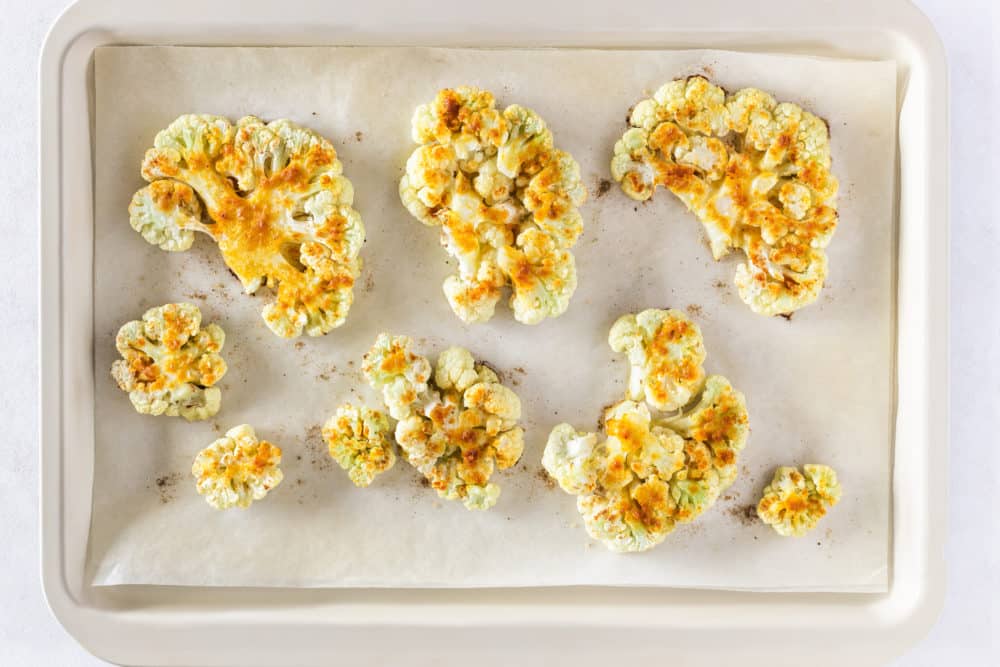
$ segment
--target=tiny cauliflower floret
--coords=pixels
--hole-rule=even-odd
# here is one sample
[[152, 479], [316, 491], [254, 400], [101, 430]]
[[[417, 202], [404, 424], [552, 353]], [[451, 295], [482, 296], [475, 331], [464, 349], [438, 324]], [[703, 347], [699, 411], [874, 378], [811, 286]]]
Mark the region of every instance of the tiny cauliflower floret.
[[793, 104], [780, 103], [763, 91], [747, 88], [730, 95], [700, 76], [665, 83], [654, 96], [637, 104], [630, 115], [630, 127], [615, 145], [610, 171], [627, 195], [640, 201], [650, 198], [657, 186], [664, 186], [678, 196], [703, 224], [716, 260], [735, 248], [744, 250], [748, 261], [737, 269], [736, 282], [741, 299], [755, 312], [766, 315], [787, 314], [816, 300], [828, 273], [824, 251], [837, 227], [837, 180], [831, 173], [829, 128], [821, 119]]
[[391, 432], [388, 420], [381, 412], [364, 407], [359, 408], [349, 403], [339, 406], [335, 414], [323, 426], [322, 435], [328, 446], [329, 454], [348, 474], [350, 479], [357, 487], [368, 487], [376, 476], [390, 469], [396, 461], [394, 446], [388, 436]]
[[168, 251], [186, 251], [193, 243], [195, 231], [207, 234], [217, 242], [224, 261], [250, 295], [266, 285], [276, 296], [261, 312], [268, 327], [278, 336], [322, 335], [344, 323], [353, 300], [353, 286], [361, 267], [359, 253], [366, 234], [359, 214], [353, 207], [353, 186], [342, 174], [342, 167], [332, 143], [311, 131], [285, 119], [266, 123], [252, 116], [241, 118], [235, 126], [222, 116], [184, 115], [160, 132], [143, 160], [142, 176], [151, 183], [135, 194], [129, 207], [131, 225], [146, 241]]
[[[566, 492], [578, 496], [577, 505], [589, 534], [612, 550], [621, 552], [642, 551], [661, 543], [677, 524], [690, 522], [707, 510], [736, 478], [738, 453], [743, 449], [749, 430], [745, 399], [724, 377], [712, 375], [702, 381], [700, 364], [704, 357], [700, 333], [696, 328], [685, 333], [686, 345], [700, 350], [698, 358], [698, 381], [679, 399], [675, 391], [670, 411], [688, 404], [691, 397], [698, 398], [687, 410], [654, 418], [646, 404], [627, 399], [607, 409], [604, 416], [606, 439], [602, 442], [595, 433], [578, 432], [570, 424], [560, 424], [551, 431], [543, 456], [542, 465]], [[687, 319], [675, 311], [650, 311], [620, 319], [613, 329], [612, 339], [630, 339], [629, 345], [642, 345], [643, 336], [651, 337], [663, 323], [671, 327]], [[636, 400], [650, 399], [640, 382]]]
[[131, 321], [121, 327], [116, 337], [116, 347], [123, 358], [112, 363], [111, 373], [120, 388], [127, 393], [136, 411], [142, 414], [180, 416], [190, 421], [205, 419], [218, 413], [221, 402], [221, 391], [215, 385], [227, 371], [227, 365], [219, 354], [226, 338], [222, 328], [213, 323], [201, 328], [201, 312], [194, 304], [180, 303], [165, 305], [148, 310], [141, 320]]
[[779, 467], [770, 484], [764, 490], [757, 507], [758, 516], [781, 536], [803, 536], [815, 527], [828, 510], [840, 500], [841, 490], [835, 471], [826, 465], [806, 464], [801, 472], [795, 467]]
[[613, 350], [627, 355], [630, 367], [627, 396], [633, 400], [645, 400], [654, 408], [667, 411], [685, 406], [701, 387], [704, 377], [703, 363], [706, 355], [700, 330], [682, 311], [648, 309], [639, 313], [622, 316], [614, 323], [609, 334], [609, 344]]
[[578, 210], [587, 197], [576, 161], [567, 153], [554, 148], [550, 130], [534, 111], [515, 104], [500, 112], [491, 93], [471, 86], [441, 90], [433, 102], [418, 107], [412, 121], [414, 141], [421, 144], [409, 157], [399, 190], [402, 202], [413, 216], [428, 226], [440, 226], [442, 247], [458, 262], [458, 272], [446, 279], [442, 288], [453, 311], [465, 323], [489, 321], [506, 287], [513, 289], [510, 304], [518, 321], [531, 325], [564, 312], [576, 287], [575, 264], [570, 250], [582, 232], [582, 218]]
[[[431, 384], [424, 382], [422, 390], [416, 391], [410, 384], [405, 392], [407, 401], [395, 429], [395, 437], [405, 459], [422, 473], [441, 497], [461, 501], [468, 509], [487, 509], [495, 504], [501, 488], [490, 480], [494, 470], [510, 468], [519, 460], [524, 448], [523, 430], [516, 425], [521, 415], [521, 402], [514, 392], [501, 384], [497, 374], [483, 364], [477, 364], [468, 350], [452, 347], [440, 354]], [[387, 341], [405, 340], [401, 354], [404, 359], [412, 357], [406, 337], [391, 338], [383, 333], [366, 359], [366, 367], [374, 360], [386, 358]], [[398, 373], [368, 375], [375, 389], [382, 389], [387, 404], [392, 408], [398, 392], [387, 393], [386, 389], [398, 378]]]
[[254, 429], [248, 425], [244, 424], [228, 430], [224, 437], [217, 440], [200, 452], [195, 459], [192, 468], [197, 490], [212, 507], [222, 510], [234, 507], [248, 508], [254, 500], [259, 500], [282, 481], [283, 475], [279, 467], [281, 459], [281, 449], [269, 442], [257, 439]]
[[403, 419], [411, 413], [413, 404], [425, 397], [428, 389], [428, 380], [431, 375], [431, 366], [427, 359], [411, 351], [412, 340], [405, 336], [393, 336], [383, 333], [378, 336], [374, 345], [363, 357], [362, 371], [371, 386], [380, 391], [391, 416], [395, 419]]

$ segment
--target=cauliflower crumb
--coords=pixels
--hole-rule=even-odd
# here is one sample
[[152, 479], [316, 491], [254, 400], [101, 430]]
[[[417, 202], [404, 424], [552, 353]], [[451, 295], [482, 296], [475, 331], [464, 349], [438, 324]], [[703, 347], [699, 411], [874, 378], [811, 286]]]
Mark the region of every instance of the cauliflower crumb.
[[841, 490], [835, 471], [828, 466], [816, 464], [803, 465], [803, 472], [793, 467], [779, 467], [770, 484], [764, 490], [757, 507], [757, 515], [781, 536], [803, 536], [814, 528], [829, 508], [837, 504], [841, 496]]
[[255, 501], [263, 498], [282, 481], [283, 475], [279, 467], [281, 459], [281, 449], [267, 441], [258, 441], [254, 428], [244, 424], [228, 430], [224, 437], [215, 441], [198, 454], [192, 466], [192, 473], [195, 478], [197, 490], [212, 507], [222, 510], [234, 507], [247, 508]]
[[353, 186], [342, 174], [342, 166], [331, 143], [319, 135], [286, 119], [267, 123], [248, 115], [233, 125], [225, 118], [208, 115], [183, 115], [157, 135], [142, 164], [142, 175], [150, 184], [135, 194], [129, 207], [130, 224], [148, 242], [170, 252], [190, 249], [196, 230], [214, 238], [225, 262], [250, 295], [265, 286], [274, 290], [275, 298], [263, 308], [262, 315], [268, 327], [280, 337], [320, 336], [343, 324], [353, 301], [353, 285], [361, 269], [359, 254], [366, 235], [359, 213], [353, 207]]
[[[524, 445], [523, 430], [516, 425], [521, 415], [521, 402], [514, 392], [500, 383], [497, 375], [486, 366], [476, 363], [471, 354], [463, 348], [451, 347], [440, 354], [431, 382], [427, 360], [409, 351], [410, 339], [380, 334], [371, 351], [366, 355], [365, 372], [374, 388], [381, 389], [386, 404], [400, 415], [395, 431], [395, 437], [405, 459], [422, 473], [442, 498], [461, 501], [468, 509], [487, 509], [496, 504], [501, 488], [490, 480], [494, 470], [510, 468], [520, 459]], [[422, 383], [416, 384], [402, 377], [406, 368], [421, 366]]]
[[[700, 365], [705, 355], [699, 329], [683, 328], [683, 359], [697, 349], [698, 380], [680, 394], [674, 389], [669, 402], [660, 401], [661, 393], [646, 391], [647, 359], [635, 363], [642, 373], [635, 400], [624, 400], [608, 408], [603, 418], [606, 437], [602, 442], [596, 433], [577, 432], [570, 424], [558, 424], [551, 432], [543, 454], [542, 465], [566, 492], [577, 496], [577, 506], [588, 534], [616, 552], [644, 551], [661, 543], [677, 524], [692, 521], [714, 504], [737, 477], [737, 458], [749, 435], [748, 416], [744, 398], [723, 376], [713, 375], [702, 380]], [[612, 340], [630, 341], [628, 349], [643, 348], [643, 336], [652, 337], [663, 326], [674, 327], [689, 321], [678, 311], [649, 311], [621, 318], [612, 329]], [[655, 400], [673, 410], [688, 405], [692, 396], [698, 400], [688, 409], [656, 418], [641, 399], [656, 407]], [[675, 371], [663, 370], [667, 376]]]
[[215, 385], [227, 371], [226, 363], [219, 354], [225, 342], [224, 330], [214, 323], [201, 328], [201, 312], [197, 306], [187, 303], [176, 303], [148, 309], [141, 320], [130, 321], [121, 327], [116, 337], [116, 347], [123, 358], [112, 363], [111, 374], [120, 388], [127, 393], [136, 411], [142, 414], [180, 416], [190, 421], [206, 419], [217, 414], [221, 404], [221, 391]]
[[579, 166], [569, 154], [554, 148], [551, 131], [534, 111], [514, 104], [498, 112], [492, 93], [471, 86], [440, 90], [433, 102], [419, 106], [412, 117], [413, 139], [421, 145], [409, 156], [399, 190], [401, 199], [408, 211], [425, 225], [441, 227], [441, 244], [458, 262], [458, 273], [447, 278], [442, 289], [455, 314], [465, 323], [489, 321], [507, 285], [511, 288], [510, 306], [517, 321], [532, 325], [564, 313], [577, 286], [575, 262], [569, 251], [584, 229], [578, 209], [588, 196], [580, 178]]
[[766, 315], [788, 314], [817, 300], [828, 270], [824, 251], [837, 227], [837, 180], [832, 175], [828, 127], [821, 119], [791, 103], [780, 103], [763, 91], [747, 88], [730, 95], [701, 76], [665, 83], [652, 98], [637, 103], [630, 116], [630, 127], [615, 145], [610, 172], [628, 196], [641, 201], [650, 198], [658, 185], [675, 193], [705, 226], [714, 257], [719, 260], [733, 248], [743, 249], [748, 260], [738, 267], [735, 282], [740, 297], [755, 312]]
[[636, 314], [625, 314], [615, 322], [609, 333], [609, 344], [614, 351], [627, 354], [630, 370], [627, 395], [632, 400], [639, 401], [644, 399], [654, 408], [667, 411], [685, 406], [700, 388], [704, 380], [703, 364], [706, 355], [699, 327], [683, 311], [648, 309]]
[[386, 437], [390, 430], [388, 419], [381, 412], [364, 407], [359, 408], [348, 403], [338, 407], [336, 412], [323, 426], [322, 435], [328, 446], [329, 453], [342, 469], [346, 470], [350, 479], [357, 487], [368, 487], [376, 476], [390, 469], [395, 464], [396, 458], [393, 442]]

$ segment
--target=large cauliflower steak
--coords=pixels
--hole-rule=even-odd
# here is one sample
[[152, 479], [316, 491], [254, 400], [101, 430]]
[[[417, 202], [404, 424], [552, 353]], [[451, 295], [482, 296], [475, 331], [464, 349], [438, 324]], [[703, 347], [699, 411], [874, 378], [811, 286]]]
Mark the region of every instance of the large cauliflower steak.
[[434, 101], [417, 107], [412, 120], [413, 140], [421, 145], [409, 156], [399, 189], [402, 202], [413, 216], [428, 226], [441, 227], [441, 243], [457, 264], [457, 272], [444, 281], [443, 292], [456, 315], [465, 323], [489, 321], [506, 287], [511, 289], [510, 305], [517, 320], [530, 325], [564, 313], [577, 286], [575, 261], [570, 250], [582, 232], [582, 218], [578, 210], [587, 197], [576, 161], [567, 153], [554, 148], [551, 131], [534, 111], [514, 104], [499, 112], [491, 92], [472, 87], [463, 86], [439, 91]]
[[227, 371], [226, 363], [219, 354], [225, 342], [225, 332], [215, 323], [201, 327], [201, 313], [197, 306], [187, 303], [176, 303], [148, 309], [141, 320], [130, 321], [121, 327], [116, 337], [116, 347], [123, 358], [112, 363], [111, 374], [120, 388], [127, 393], [136, 411], [142, 414], [180, 416], [190, 421], [206, 419], [217, 414], [221, 404], [221, 391], [215, 385]]
[[[604, 416], [606, 438], [602, 441], [596, 433], [578, 432], [570, 424], [558, 424], [551, 432], [543, 454], [542, 465], [567, 493], [577, 496], [577, 506], [588, 534], [616, 552], [642, 552], [662, 542], [678, 523], [691, 522], [715, 503], [721, 493], [733, 483], [737, 474], [737, 455], [744, 447], [749, 431], [745, 398], [722, 376], [712, 375], [699, 380], [687, 397], [696, 399], [693, 403], [675, 396], [666, 415], [655, 417], [645, 403], [627, 399], [608, 408]], [[626, 321], [637, 346], [645, 340], [637, 331], [656, 331], [660, 325], [694, 324], [677, 311], [646, 311], [621, 318], [612, 330], [613, 341]], [[683, 386], [689, 375], [677, 367], [662, 370], [665, 379], [673, 373], [671, 386]], [[704, 355], [700, 333], [695, 326], [685, 347], [700, 350], [699, 367]], [[639, 384], [638, 401], [649, 397]], [[637, 322], [657, 324], [636, 330]], [[649, 314], [658, 312], [666, 317], [651, 318]]]
[[129, 207], [131, 225], [146, 241], [168, 251], [188, 250], [197, 231], [211, 236], [217, 242], [224, 261], [250, 295], [265, 285], [274, 291], [274, 299], [261, 311], [268, 327], [278, 336], [322, 335], [344, 323], [353, 300], [353, 286], [361, 267], [359, 253], [366, 236], [360, 216], [353, 206], [353, 186], [343, 175], [334, 145], [319, 135], [286, 119], [266, 123], [252, 116], [241, 118], [234, 127], [226, 118], [207, 115], [182, 115], [157, 135], [142, 164], [142, 176], [151, 183], [135, 194]]
[[388, 406], [399, 416], [394, 435], [405, 459], [420, 471], [442, 498], [461, 501], [468, 509], [487, 509], [496, 504], [501, 488], [491, 480], [494, 470], [511, 468], [520, 458], [524, 445], [523, 429], [516, 425], [521, 415], [521, 401], [514, 392], [501, 384], [497, 375], [487, 367], [477, 363], [466, 349], [453, 347], [441, 352], [431, 382], [420, 384], [421, 388], [406, 378], [409, 369], [420, 368], [417, 377], [424, 377], [422, 369], [429, 366], [429, 361], [409, 351], [410, 339], [382, 334], [366, 357], [365, 372], [373, 387], [381, 390]]
[[801, 472], [797, 468], [781, 466], [777, 469], [771, 482], [764, 490], [757, 507], [758, 516], [781, 536], [803, 536], [814, 528], [830, 507], [840, 502], [841, 488], [834, 470], [828, 466], [817, 464], [806, 464]]
[[760, 315], [788, 314], [817, 300], [828, 271], [825, 250], [837, 226], [837, 182], [831, 172], [829, 129], [823, 120], [791, 103], [779, 103], [769, 94], [749, 87], [731, 95], [699, 75], [666, 83], [649, 99], [642, 100], [631, 111], [628, 130], [616, 144], [610, 170], [627, 195], [640, 201], [650, 198], [657, 186], [664, 186], [680, 198], [704, 225], [714, 257], [718, 260], [735, 247], [744, 251], [748, 260], [737, 268], [735, 282], [741, 299]]
[[197, 490], [213, 508], [222, 510], [234, 507], [247, 508], [255, 501], [263, 498], [282, 481], [283, 475], [279, 467], [282, 452], [280, 448], [267, 441], [258, 439], [252, 426], [244, 424], [228, 430], [224, 437], [215, 441], [198, 454], [192, 466], [192, 474], [195, 478]]

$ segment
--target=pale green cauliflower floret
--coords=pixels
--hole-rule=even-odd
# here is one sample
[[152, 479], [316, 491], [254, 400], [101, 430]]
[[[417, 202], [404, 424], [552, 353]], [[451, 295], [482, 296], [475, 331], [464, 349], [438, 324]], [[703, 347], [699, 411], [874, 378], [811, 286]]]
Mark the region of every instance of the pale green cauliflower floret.
[[583, 230], [583, 221], [578, 209], [586, 200], [587, 192], [581, 181], [579, 164], [567, 153], [558, 150], [552, 151], [550, 161], [536, 174], [530, 180], [522, 195], [524, 205], [532, 214], [532, 218], [538, 227], [564, 248], [570, 248], [576, 243]]
[[457, 262], [458, 272], [445, 280], [443, 290], [455, 314], [465, 323], [488, 321], [508, 285], [514, 290], [510, 303], [518, 320], [530, 325], [563, 314], [576, 287], [575, 263], [569, 249], [576, 243], [584, 227], [578, 208], [587, 200], [578, 165], [569, 154], [554, 148], [551, 134], [540, 117], [530, 109], [516, 105], [497, 112], [492, 93], [474, 88], [442, 89], [432, 103], [418, 107], [413, 117], [413, 137], [420, 145], [409, 157], [399, 188], [401, 200], [411, 214], [426, 225], [439, 226], [442, 246]]
[[375, 389], [380, 391], [392, 418], [399, 420], [404, 419], [412, 412], [414, 404], [426, 397], [431, 370], [430, 364], [426, 358], [411, 352], [412, 340], [405, 336], [391, 336], [385, 333], [380, 333], [372, 347], [363, 357], [362, 371], [370, 385]]
[[503, 143], [499, 146], [496, 161], [498, 171], [508, 177], [514, 179], [522, 172], [523, 165], [537, 160], [540, 156], [551, 151], [553, 144], [551, 132], [547, 129], [543, 120], [533, 111], [519, 105], [510, 105], [502, 114], [507, 123], [507, 132]]
[[[441, 497], [461, 501], [468, 509], [487, 509], [495, 504], [500, 494], [500, 487], [489, 480], [495, 470], [509, 468], [519, 460], [524, 448], [523, 430], [516, 425], [521, 415], [521, 402], [514, 392], [501, 384], [496, 373], [484, 365], [476, 363], [470, 352], [462, 348], [453, 347], [442, 352], [438, 359], [432, 384], [425, 384], [430, 372], [420, 374], [424, 379], [424, 390], [410, 392], [419, 395], [419, 400], [409, 401], [395, 428], [395, 436], [405, 459], [422, 473]], [[397, 378], [396, 368], [412, 364], [413, 355], [409, 350], [409, 339], [402, 337], [390, 338], [383, 334], [365, 360], [365, 367], [374, 366], [376, 371], [365, 370], [367, 376], [392, 381]], [[378, 371], [382, 359], [389, 359], [390, 372]], [[397, 341], [394, 353], [373, 352], [391, 347], [391, 341]], [[393, 396], [386, 395], [386, 402], [392, 407], [390, 400]]]
[[701, 387], [704, 377], [703, 363], [706, 355], [699, 327], [681, 311], [650, 309], [638, 313], [622, 316], [614, 324], [609, 335], [609, 344], [614, 351], [627, 354], [630, 370], [627, 396], [633, 400], [645, 400], [656, 409], [667, 411], [685, 406]]
[[803, 536], [814, 528], [830, 507], [837, 504], [841, 496], [841, 489], [834, 470], [826, 465], [808, 464], [803, 467], [803, 473], [793, 467], [779, 467], [770, 484], [764, 490], [757, 507], [758, 516], [781, 536]]
[[279, 467], [281, 460], [281, 449], [267, 441], [258, 441], [254, 428], [244, 424], [228, 430], [224, 437], [217, 440], [200, 452], [195, 459], [192, 468], [197, 490], [212, 507], [223, 510], [235, 507], [248, 508], [254, 500], [260, 500], [283, 480], [283, 475]]
[[[691, 397], [697, 401], [685, 411], [654, 418], [646, 404], [627, 399], [608, 408], [603, 417], [606, 438], [602, 443], [596, 434], [578, 432], [569, 424], [559, 424], [551, 432], [542, 459], [543, 466], [566, 492], [579, 496], [577, 504], [589, 535], [615, 551], [642, 551], [662, 542], [678, 523], [691, 522], [715, 503], [721, 494], [736, 479], [738, 454], [744, 447], [749, 431], [745, 399], [724, 377], [713, 375], [695, 385], [684, 399], [675, 397], [669, 411], [685, 406]], [[647, 347], [662, 328], [690, 322], [677, 311], [649, 311], [618, 320], [610, 337], [623, 350]], [[664, 338], [672, 344], [683, 339], [686, 353], [695, 348], [699, 374], [704, 352], [700, 331], [682, 326], [683, 330]], [[637, 400], [649, 399], [640, 382]]]
[[465, 323], [485, 322], [492, 318], [496, 304], [500, 300], [505, 279], [501, 270], [496, 261], [495, 253], [489, 253], [479, 265], [474, 275], [467, 277], [456, 275], [449, 276], [444, 282], [443, 290], [454, 313]]
[[116, 337], [116, 346], [123, 359], [113, 362], [111, 373], [120, 388], [127, 392], [136, 411], [142, 414], [180, 416], [190, 421], [205, 419], [216, 414], [221, 406], [221, 391], [215, 385], [228, 369], [220, 355], [225, 339], [224, 331], [216, 323], [201, 327], [201, 313], [197, 306], [186, 303], [165, 305], [147, 310], [142, 320], [131, 321], [121, 327]]
[[498, 256], [498, 265], [509, 277], [514, 291], [509, 301], [516, 320], [526, 324], [537, 324], [546, 318], [559, 316], [568, 308], [571, 297], [577, 286], [576, 266], [573, 255], [561, 247], [554, 239], [537, 228], [527, 228], [518, 236], [516, 246], [503, 247]]
[[665, 83], [652, 98], [641, 101], [633, 108], [629, 128], [615, 145], [610, 172], [628, 196], [638, 200], [650, 199], [658, 185], [668, 188], [702, 221], [715, 259], [720, 259], [735, 247], [744, 251], [748, 261], [737, 269], [736, 283], [740, 297], [757, 313], [767, 315], [788, 314], [815, 301], [827, 276], [825, 250], [837, 225], [836, 197], [838, 184], [830, 172], [830, 136], [825, 122], [794, 104], [779, 102], [758, 89], [744, 89], [730, 95], [700, 76]]
[[250, 295], [267, 286], [276, 297], [261, 309], [267, 326], [278, 336], [321, 335], [343, 324], [353, 301], [353, 286], [361, 269], [360, 251], [366, 236], [359, 213], [353, 207], [353, 186], [342, 174], [342, 167], [332, 143], [311, 131], [285, 119], [266, 123], [252, 116], [241, 118], [235, 126], [222, 116], [184, 115], [158, 134], [143, 160], [142, 175], [151, 184], [136, 192], [129, 207], [131, 225], [146, 241], [168, 251], [184, 251], [192, 246], [195, 231], [207, 234], [217, 242], [224, 261]]
[[389, 421], [381, 412], [364, 407], [359, 408], [348, 403], [338, 407], [336, 413], [327, 420], [322, 429], [322, 435], [328, 446], [329, 453], [342, 469], [348, 471], [349, 478], [357, 487], [368, 487], [376, 476], [390, 469], [396, 461], [394, 446], [388, 436], [391, 432]]
[[547, 472], [556, 480], [562, 489], [568, 493], [578, 495], [591, 493], [596, 489], [599, 476], [603, 468], [603, 452], [598, 449], [598, 434], [577, 432], [570, 424], [562, 423], [552, 429], [543, 454], [542, 463]]

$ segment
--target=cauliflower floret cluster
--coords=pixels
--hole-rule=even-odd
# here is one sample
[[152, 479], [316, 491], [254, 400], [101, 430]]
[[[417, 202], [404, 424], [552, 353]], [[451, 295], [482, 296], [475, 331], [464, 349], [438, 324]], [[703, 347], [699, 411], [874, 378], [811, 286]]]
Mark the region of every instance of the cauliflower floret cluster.
[[457, 263], [457, 273], [447, 278], [442, 288], [455, 314], [465, 323], [488, 321], [507, 286], [511, 288], [510, 306], [517, 320], [528, 325], [563, 314], [577, 285], [575, 262], [570, 250], [582, 232], [582, 218], [578, 209], [588, 197], [576, 162], [569, 154], [554, 148], [551, 131], [534, 111], [515, 104], [497, 111], [492, 92], [464, 86], [440, 91], [432, 103], [418, 106], [412, 120], [413, 140], [421, 145], [411, 155], [400, 183], [400, 198], [413, 216], [428, 226], [441, 226], [441, 243]]
[[[629, 387], [630, 398], [607, 408], [603, 419], [606, 438], [602, 441], [596, 433], [579, 432], [569, 424], [558, 424], [551, 432], [543, 456], [543, 466], [565, 492], [578, 496], [576, 504], [589, 534], [615, 552], [642, 552], [662, 542], [678, 523], [691, 522], [712, 505], [737, 476], [737, 455], [744, 447], [749, 431], [745, 398], [721, 375], [704, 376], [700, 365], [705, 356], [699, 329], [678, 311], [647, 311], [619, 319], [608, 339], [614, 349], [629, 353], [634, 379], [637, 365], [643, 373], [638, 384]], [[636, 345], [645, 349], [655, 345], [657, 327], [675, 328], [683, 322], [683, 356], [696, 366], [693, 375], [684, 364], [660, 365], [632, 357]], [[666, 401], [671, 410], [686, 406], [697, 396], [694, 406], [656, 417], [642, 399], [657, 408], [650, 396], [664, 404], [660, 392], [650, 392], [649, 387], [670, 387]], [[627, 346], [618, 345], [623, 338], [623, 321], [645, 333]], [[649, 383], [651, 366], [658, 369], [655, 382]], [[666, 346], [655, 354], [666, 354]]]
[[814, 528], [829, 508], [837, 504], [841, 496], [841, 490], [835, 471], [828, 466], [816, 464], [803, 465], [803, 472], [793, 467], [779, 467], [770, 484], [764, 490], [757, 508], [758, 516], [781, 536], [802, 536]]
[[142, 164], [142, 176], [151, 183], [135, 194], [129, 207], [131, 225], [148, 242], [170, 252], [190, 249], [196, 231], [210, 235], [218, 245], [224, 261], [250, 295], [265, 286], [274, 291], [274, 299], [261, 311], [268, 327], [278, 336], [322, 335], [344, 323], [353, 300], [353, 286], [361, 267], [359, 253], [366, 234], [359, 214], [353, 207], [353, 186], [342, 174], [342, 166], [330, 141], [286, 119], [266, 123], [252, 116], [241, 118], [234, 127], [226, 118], [208, 115], [183, 115], [157, 135]]
[[[522, 414], [520, 400], [514, 392], [501, 384], [495, 372], [476, 362], [467, 350], [455, 346], [446, 350], [439, 356], [431, 383], [424, 382], [418, 391], [410, 381], [404, 381], [404, 391], [388, 390], [411, 369], [410, 376], [426, 378], [422, 370], [430, 366], [426, 359], [408, 352], [412, 342], [404, 336], [392, 337], [382, 334], [365, 358], [363, 370], [370, 384], [380, 390], [398, 422], [395, 428], [395, 438], [406, 460], [419, 470], [442, 498], [460, 500], [468, 509], [487, 509], [496, 504], [501, 488], [490, 480], [495, 469], [508, 469], [520, 459], [524, 445], [523, 430], [516, 424]], [[391, 370], [386, 372], [384, 360], [394, 355], [401, 361], [390, 364]], [[386, 350], [400, 350], [387, 356]]]
[[720, 259], [732, 248], [743, 249], [748, 260], [737, 268], [735, 283], [741, 298], [755, 312], [766, 315], [789, 314], [817, 299], [827, 273], [826, 249], [837, 225], [837, 180], [830, 172], [829, 128], [821, 119], [791, 103], [779, 103], [764, 91], [748, 88], [729, 95], [699, 75], [665, 84], [650, 98], [639, 102], [631, 112], [629, 128], [615, 146], [610, 171], [629, 197], [646, 201], [660, 184], [675, 193], [704, 225], [715, 259]]
[[609, 336], [609, 343], [614, 352], [626, 353], [630, 367], [627, 395], [633, 401], [645, 401], [658, 410], [669, 411], [686, 406], [705, 380], [702, 365], [706, 355], [700, 330], [696, 324], [676, 310], [648, 309], [637, 314], [628, 314], [619, 318], [612, 327]]
[[248, 508], [254, 500], [259, 500], [282, 481], [283, 475], [279, 467], [281, 459], [281, 449], [267, 441], [258, 441], [254, 428], [244, 424], [228, 430], [224, 437], [215, 441], [198, 454], [192, 466], [192, 473], [195, 478], [197, 490], [211, 506], [221, 510], [233, 507]]
[[219, 354], [226, 338], [223, 329], [214, 323], [201, 328], [201, 313], [197, 306], [187, 303], [175, 303], [149, 309], [140, 320], [131, 321], [121, 327], [116, 337], [116, 347], [123, 358], [112, 363], [111, 374], [120, 388], [127, 393], [136, 411], [142, 414], [180, 416], [190, 421], [206, 419], [216, 414], [221, 406], [221, 391], [215, 385], [227, 371], [227, 365]]
[[396, 458], [393, 442], [387, 437], [390, 432], [389, 421], [381, 412], [364, 407], [359, 408], [348, 403], [338, 407], [337, 411], [323, 426], [322, 435], [328, 446], [329, 453], [342, 469], [346, 470], [350, 479], [357, 487], [368, 487], [376, 476], [388, 470], [395, 464]]

